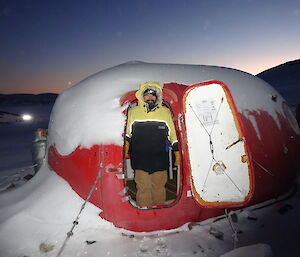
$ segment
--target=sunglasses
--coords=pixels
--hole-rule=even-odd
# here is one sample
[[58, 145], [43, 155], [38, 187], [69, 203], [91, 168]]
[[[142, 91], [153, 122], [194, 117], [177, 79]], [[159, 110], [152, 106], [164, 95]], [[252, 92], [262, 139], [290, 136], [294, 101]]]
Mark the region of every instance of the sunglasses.
[[151, 89], [148, 89], [144, 91], [143, 96], [145, 96], [149, 94], [154, 95], [152, 96], [156, 96], [156, 91]]

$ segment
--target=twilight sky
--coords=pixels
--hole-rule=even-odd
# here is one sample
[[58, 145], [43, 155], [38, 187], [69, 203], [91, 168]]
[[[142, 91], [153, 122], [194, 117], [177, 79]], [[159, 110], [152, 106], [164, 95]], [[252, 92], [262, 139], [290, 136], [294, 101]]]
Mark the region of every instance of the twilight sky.
[[199, 64], [223, 66], [239, 69], [254, 74], [282, 63], [300, 58], [300, 0], [107, 0], [0, 0], [0, 93], [34, 93], [53, 92], [58, 93], [97, 71], [129, 61], [136, 60], [148, 62]]

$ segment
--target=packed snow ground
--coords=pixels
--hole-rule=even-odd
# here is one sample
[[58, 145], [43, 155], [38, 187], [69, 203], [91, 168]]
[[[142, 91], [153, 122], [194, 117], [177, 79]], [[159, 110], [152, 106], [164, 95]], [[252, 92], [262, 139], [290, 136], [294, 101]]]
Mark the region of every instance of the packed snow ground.
[[[187, 224], [175, 230], [150, 233], [134, 233], [116, 228], [110, 223], [99, 218], [98, 214], [101, 210], [88, 203], [80, 216], [79, 223], [74, 230], [74, 234], [67, 242], [61, 256], [86, 256], [90, 257], [103, 256], [121, 257], [130, 256], [148, 257], [153, 256], [171, 256], [176, 257], [189, 256], [214, 257], [218, 256], [235, 257], [259, 256], [292, 257], [300, 256], [299, 236], [300, 230], [300, 193], [297, 188], [290, 197], [264, 208], [238, 211], [232, 216], [231, 223], [225, 218], [219, 220], [213, 219], [201, 223]], [[21, 168], [31, 166], [31, 156], [30, 149], [34, 130], [39, 127], [47, 127], [51, 106], [28, 106], [27, 113], [29, 109], [36, 119], [30, 123], [1, 125], [0, 130], [0, 184], [4, 179], [7, 185], [15, 183], [15, 187], [8, 189], [4, 185], [0, 198], [0, 257], [26, 256], [31, 257], [39, 256], [56, 257], [84, 201], [78, 196], [64, 180], [48, 169], [46, 163], [32, 179], [28, 181], [23, 179], [27, 171]], [[19, 113], [23, 111], [24, 107], [14, 110], [9, 110]], [[238, 240], [234, 240], [234, 230]], [[236, 245], [237, 249], [233, 250]]]
[[[150, 233], [134, 233], [120, 229], [114, 228], [112, 224], [99, 218], [100, 209], [88, 203], [80, 216], [79, 223], [74, 230], [74, 234], [67, 242], [61, 256], [112, 256], [117, 257], [124, 256], [204, 256], [210, 257], [217, 256], [254, 256], [272, 256], [270, 252], [273, 251], [273, 256], [287, 256], [294, 257], [299, 256], [299, 246], [298, 242], [300, 227], [298, 220], [300, 210], [299, 205], [300, 197], [298, 190], [292, 198], [255, 211], [250, 209], [236, 212], [232, 217], [233, 230], [228, 220], [224, 218], [218, 221], [213, 219], [200, 223], [187, 224], [175, 230]], [[1, 221], [0, 230], [0, 240], [1, 257], [18, 256], [41, 256], [56, 257], [80, 209], [83, 202], [69, 186], [69, 185], [54, 173], [44, 166], [35, 177], [19, 188], [0, 195], [1, 205], [0, 217]], [[237, 247], [253, 245], [249, 248], [241, 248], [229, 253], [235, 246]], [[233, 240], [236, 229], [238, 241]], [[259, 250], [262, 255], [257, 255]]]

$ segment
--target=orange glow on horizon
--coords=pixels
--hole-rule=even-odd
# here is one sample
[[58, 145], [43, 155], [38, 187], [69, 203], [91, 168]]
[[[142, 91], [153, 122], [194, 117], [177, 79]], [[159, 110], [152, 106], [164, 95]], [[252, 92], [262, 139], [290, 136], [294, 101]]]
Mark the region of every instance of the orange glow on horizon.
[[[83, 77], [78, 78], [78, 73], [74, 73], [74, 77], [70, 77], [69, 80], [62, 78], [51, 79], [51, 82], [45, 83], [45, 76], [40, 81], [38, 77], [29, 80], [20, 76], [17, 80], [16, 78], [11, 81], [1, 81], [2, 85], [7, 85], [7, 88], [1, 87], [0, 94], [33, 94], [52, 93], [59, 94], [63, 91], [73, 86], [86, 77], [87, 77], [92, 73], [83, 73], [79, 74]], [[191, 60], [190, 64], [203, 65], [209, 65], [225, 67], [231, 68], [239, 70], [255, 75], [259, 73], [282, 64], [292, 61], [297, 60], [294, 58], [285, 58], [275, 57], [271, 59], [254, 60], [249, 58], [245, 61], [236, 61], [232, 60], [225, 62], [215, 60], [215, 63], [201, 63]], [[178, 63], [182, 63], [179, 60]]]
[[52, 87], [46, 88], [48, 87], [43, 88], [33, 87], [30, 88], [28, 87], [24, 88], [14, 89], [7, 88], [9, 89], [1, 89], [0, 94], [35, 94], [52, 93], [58, 94], [60, 93], [67, 88], [61, 88], [55, 87], [57, 88]]

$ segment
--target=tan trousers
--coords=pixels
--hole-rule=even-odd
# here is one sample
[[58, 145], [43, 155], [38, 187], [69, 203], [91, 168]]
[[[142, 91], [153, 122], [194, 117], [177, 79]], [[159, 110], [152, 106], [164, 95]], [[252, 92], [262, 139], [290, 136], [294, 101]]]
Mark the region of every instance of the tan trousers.
[[142, 170], [135, 170], [135, 180], [137, 187], [137, 193], [136, 197], [137, 205], [142, 207], [149, 206], [161, 205], [165, 203], [166, 196], [166, 192], [165, 185], [167, 181], [167, 171], [165, 170], [161, 171], [157, 171], [151, 174]]

